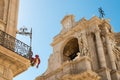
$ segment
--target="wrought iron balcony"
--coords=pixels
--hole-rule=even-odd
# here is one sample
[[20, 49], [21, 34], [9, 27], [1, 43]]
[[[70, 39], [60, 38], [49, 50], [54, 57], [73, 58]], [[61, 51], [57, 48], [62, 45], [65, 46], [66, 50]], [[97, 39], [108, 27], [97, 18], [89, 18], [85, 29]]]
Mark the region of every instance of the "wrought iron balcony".
[[29, 59], [29, 56], [30, 46], [29, 46], [26, 44], [17, 39], [10, 35], [1, 30], [0, 31], [0, 45], [12, 51], [25, 58]]

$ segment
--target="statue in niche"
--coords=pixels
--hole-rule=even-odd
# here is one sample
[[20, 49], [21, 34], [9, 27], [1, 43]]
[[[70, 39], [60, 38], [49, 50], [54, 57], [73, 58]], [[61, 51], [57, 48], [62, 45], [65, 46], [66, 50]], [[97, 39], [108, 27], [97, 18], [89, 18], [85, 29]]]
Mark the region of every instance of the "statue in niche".
[[81, 56], [88, 56], [89, 54], [87, 42], [86, 40], [88, 39], [84, 38], [86, 37], [82, 35], [84, 34], [81, 33], [80, 46], [81, 49], [80, 50]]
[[116, 57], [115, 62], [116, 66], [119, 71], [120, 69], [120, 54], [119, 53], [120, 51], [119, 46], [118, 48], [115, 44], [114, 47], [113, 51], [117, 52], [115, 54], [115, 59]]
[[77, 52], [77, 56], [73, 59], [74, 60], [72, 61], [77, 60], [80, 58], [81, 53], [79, 52]]
[[105, 32], [106, 34], [105, 27], [103, 25], [99, 25], [100, 35], [103, 42], [104, 44], [105, 40]]
[[120, 70], [120, 56], [118, 55], [117, 54], [117, 58], [115, 62], [116, 64], [117, 69]]

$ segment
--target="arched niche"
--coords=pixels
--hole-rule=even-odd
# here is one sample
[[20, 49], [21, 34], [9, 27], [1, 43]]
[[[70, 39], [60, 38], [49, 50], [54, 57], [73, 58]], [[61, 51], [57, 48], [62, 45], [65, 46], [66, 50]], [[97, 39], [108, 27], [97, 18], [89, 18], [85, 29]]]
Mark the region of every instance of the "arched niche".
[[68, 60], [69, 62], [69, 60], [73, 60], [77, 55], [77, 52], [79, 52], [79, 48], [78, 39], [77, 38], [73, 38], [69, 40], [64, 47], [63, 52], [63, 60], [64, 62]]
[[3, 20], [4, 10], [4, 0], [0, 0], [0, 19]]

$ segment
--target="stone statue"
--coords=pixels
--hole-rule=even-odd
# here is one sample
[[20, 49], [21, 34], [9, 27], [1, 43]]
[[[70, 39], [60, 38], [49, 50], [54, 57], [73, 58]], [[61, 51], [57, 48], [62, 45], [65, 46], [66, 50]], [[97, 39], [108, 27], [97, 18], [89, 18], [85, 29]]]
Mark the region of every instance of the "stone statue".
[[89, 54], [88, 47], [87, 40], [85, 36], [84, 37], [82, 33], [80, 41], [80, 49], [81, 47], [80, 52], [82, 56], [88, 56]]
[[120, 50], [118, 46], [117, 48], [116, 44], [113, 49], [114, 55], [115, 53], [115, 59], [116, 57], [115, 61], [117, 69], [120, 70]]
[[73, 59], [74, 60], [72, 61], [77, 60], [80, 58], [80, 54], [82, 53], [78, 52], [77, 51], [77, 56]]

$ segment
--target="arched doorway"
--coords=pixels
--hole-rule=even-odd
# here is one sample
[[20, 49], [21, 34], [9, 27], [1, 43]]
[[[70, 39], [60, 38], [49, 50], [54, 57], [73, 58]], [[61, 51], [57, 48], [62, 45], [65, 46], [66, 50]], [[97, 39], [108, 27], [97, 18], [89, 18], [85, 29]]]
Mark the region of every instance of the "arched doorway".
[[72, 60], [77, 56], [77, 52], [79, 52], [79, 50], [78, 39], [76, 38], [72, 38], [72, 39], [68, 41], [64, 47], [63, 52], [63, 60], [64, 62], [68, 60]]
[[0, 19], [4, 20], [3, 19], [4, 9], [4, 0], [0, 0]]

